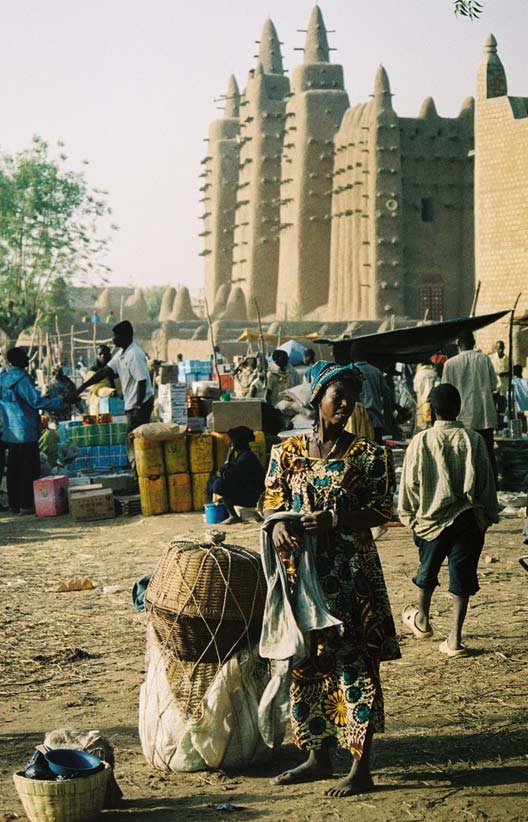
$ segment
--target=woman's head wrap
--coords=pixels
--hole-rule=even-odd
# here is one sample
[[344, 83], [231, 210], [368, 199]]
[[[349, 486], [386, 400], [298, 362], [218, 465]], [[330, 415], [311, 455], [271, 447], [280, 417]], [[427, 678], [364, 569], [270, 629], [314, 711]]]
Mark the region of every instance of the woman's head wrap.
[[360, 370], [352, 364], [342, 365], [333, 362], [325, 361], [318, 361], [312, 366], [311, 375], [312, 382], [311, 384], [312, 390], [310, 398], [310, 404], [314, 406], [318, 405], [326, 389], [331, 383], [338, 382], [342, 382], [346, 380], [355, 380], [358, 394], [361, 390], [361, 383], [364, 378]]

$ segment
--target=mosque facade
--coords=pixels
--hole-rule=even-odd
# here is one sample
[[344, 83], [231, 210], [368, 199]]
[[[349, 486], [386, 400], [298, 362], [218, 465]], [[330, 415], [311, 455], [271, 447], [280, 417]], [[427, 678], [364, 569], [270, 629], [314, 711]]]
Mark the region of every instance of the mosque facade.
[[[333, 62], [321, 10], [315, 5], [308, 24], [302, 63], [292, 71], [291, 86], [284, 74], [279, 38], [271, 20], [264, 24], [256, 65], [240, 95], [233, 77], [229, 83], [224, 118], [211, 125], [204, 176], [207, 201], [204, 217], [205, 290], [215, 319], [252, 319], [257, 307], [267, 319], [344, 321], [384, 319], [391, 316], [440, 320], [468, 314], [473, 301], [476, 281], [481, 281], [478, 312], [510, 307], [525, 278], [528, 249], [526, 241], [526, 166], [528, 162], [528, 100], [508, 96], [506, 78], [493, 36], [488, 38], [478, 75], [476, 99], [466, 98], [456, 118], [439, 117], [433, 99], [426, 98], [416, 118], [400, 117], [393, 107], [389, 77], [382, 66], [378, 69], [369, 101], [350, 105], [341, 66]], [[505, 185], [512, 195], [504, 197]]]

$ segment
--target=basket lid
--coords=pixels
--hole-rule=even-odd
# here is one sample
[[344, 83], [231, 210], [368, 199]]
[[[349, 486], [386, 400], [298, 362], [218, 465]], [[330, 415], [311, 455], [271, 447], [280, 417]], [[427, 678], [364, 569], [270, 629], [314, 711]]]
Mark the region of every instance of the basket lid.
[[249, 617], [261, 616], [265, 597], [261, 562], [258, 554], [240, 546], [224, 544], [225, 532], [213, 529], [206, 532], [202, 541], [177, 538], [170, 542], [160, 560], [146, 591], [145, 600], [147, 607], [159, 607], [176, 614], [217, 619], [227, 618], [243, 621]]

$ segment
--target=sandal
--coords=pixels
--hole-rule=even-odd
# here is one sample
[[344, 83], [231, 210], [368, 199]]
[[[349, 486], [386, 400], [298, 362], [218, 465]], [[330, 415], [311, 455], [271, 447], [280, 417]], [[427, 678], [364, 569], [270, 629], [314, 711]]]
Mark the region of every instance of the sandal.
[[425, 631], [419, 628], [416, 624], [416, 616], [418, 613], [418, 608], [412, 605], [406, 605], [402, 612], [402, 621], [407, 630], [420, 640], [430, 638], [433, 634], [433, 629], [431, 628]]
[[470, 652], [467, 648], [463, 646], [458, 649], [450, 649], [446, 640], [439, 644], [439, 652], [446, 655], [450, 658], [461, 657], [466, 657], [470, 656]]

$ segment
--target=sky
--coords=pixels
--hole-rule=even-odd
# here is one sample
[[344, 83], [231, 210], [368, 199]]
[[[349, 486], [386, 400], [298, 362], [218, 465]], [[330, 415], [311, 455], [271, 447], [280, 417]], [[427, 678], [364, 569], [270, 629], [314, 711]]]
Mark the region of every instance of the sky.
[[[108, 257], [111, 284], [142, 286], [185, 284], [193, 290], [203, 286], [203, 267], [199, 194], [200, 159], [207, 154], [206, 138], [210, 121], [222, 115], [215, 100], [225, 91], [229, 75], [234, 72], [241, 89], [254, 62], [262, 23], [271, 16], [283, 45], [285, 67], [290, 71], [302, 58], [301, 48], [313, 1], [304, 0], [151, 0], [147, 3], [136, 0], [21, 0], [3, 4], [0, 67], [2, 106], [0, 148], [13, 153], [28, 147], [35, 133], [53, 143], [64, 140], [70, 168], [79, 169], [86, 158], [89, 183], [108, 190], [108, 201], [120, 230], [114, 235]], [[485, 35], [495, 33], [512, 95], [528, 96], [527, 60], [525, 46], [528, 17], [528, 0], [483, 0], [484, 11], [479, 22], [453, 16], [451, 0], [319, 0], [332, 46], [336, 48], [332, 59], [343, 65], [351, 104], [369, 99], [377, 66], [382, 63], [389, 73], [395, 109], [402, 116], [416, 116], [423, 98], [433, 95], [440, 116], [456, 116], [464, 99], [473, 93]]]

